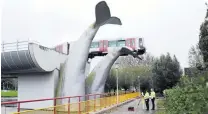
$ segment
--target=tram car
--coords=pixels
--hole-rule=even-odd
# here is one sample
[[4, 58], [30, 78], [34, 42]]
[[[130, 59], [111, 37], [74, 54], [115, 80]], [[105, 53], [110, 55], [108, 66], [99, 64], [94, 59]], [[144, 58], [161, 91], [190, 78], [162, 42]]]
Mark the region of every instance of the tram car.
[[[108, 52], [112, 52], [115, 48], [128, 47], [132, 48], [134, 51], [135, 52], [139, 55], [140, 55], [144, 54], [146, 50], [145, 49], [143, 43], [143, 38], [124, 38], [120, 39], [110, 40], [105, 40], [93, 41], [91, 44], [90, 50], [89, 53], [89, 58], [93, 58], [95, 56], [103, 56], [107, 54]], [[125, 56], [127, 55], [123, 55], [121, 56]]]
[[[110, 52], [112, 52], [115, 48], [128, 47], [132, 48], [138, 55], [140, 55], [144, 54], [146, 50], [145, 49], [143, 43], [143, 38], [121, 38], [123, 39], [106, 40], [93, 40], [90, 47], [89, 54], [88, 58], [94, 58], [96, 56], [104, 56]], [[53, 49], [58, 52], [69, 55], [68, 54], [70, 53], [70, 47], [72, 47], [73, 43], [72, 41], [70, 44], [67, 42], [64, 43], [60, 44], [54, 47]], [[123, 55], [121, 56], [125, 56], [127, 55]]]

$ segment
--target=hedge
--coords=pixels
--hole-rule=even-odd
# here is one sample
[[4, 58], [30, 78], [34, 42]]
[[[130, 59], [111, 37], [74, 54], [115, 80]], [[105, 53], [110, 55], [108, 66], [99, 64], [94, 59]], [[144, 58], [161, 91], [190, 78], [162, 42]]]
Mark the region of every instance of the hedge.
[[166, 97], [166, 101], [165, 105], [166, 111], [167, 114], [207, 114], [208, 112], [208, 88], [206, 85], [206, 84], [208, 81], [208, 77], [207, 73], [205, 74], [200, 76], [192, 77], [192, 78], [185, 76], [182, 77], [179, 84], [175, 87], [172, 89], [167, 90], [165, 91]]

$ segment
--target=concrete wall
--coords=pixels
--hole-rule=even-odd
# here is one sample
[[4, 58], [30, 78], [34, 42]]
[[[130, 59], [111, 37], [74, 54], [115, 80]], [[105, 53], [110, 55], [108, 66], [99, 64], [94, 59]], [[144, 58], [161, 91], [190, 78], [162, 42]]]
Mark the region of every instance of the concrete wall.
[[[53, 72], [47, 73], [40, 73], [26, 74], [22, 74], [18, 76], [18, 101], [25, 100], [30, 100], [48, 98], [53, 98], [55, 95], [55, 88], [58, 77], [58, 70], [54, 70]], [[52, 106], [53, 106], [53, 101], [40, 101], [42, 102], [28, 103], [21, 104], [21, 108], [26, 108], [30, 109], [47, 107]]]

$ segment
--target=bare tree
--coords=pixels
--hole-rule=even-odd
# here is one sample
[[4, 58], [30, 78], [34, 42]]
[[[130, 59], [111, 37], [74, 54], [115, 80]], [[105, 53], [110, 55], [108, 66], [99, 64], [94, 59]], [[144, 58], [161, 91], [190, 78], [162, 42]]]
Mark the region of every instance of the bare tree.
[[[142, 56], [142, 60], [135, 58], [131, 56], [123, 56], [119, 57], [117, 61], [115, 62], [119, 63], [118, 65], [120, 70], [119, 71], [119, 82], [120, 88], [122, 88], [126, 90], [130, 88], [131, 87], [138, 88], [139, 84], [142, 86], [139, 86], [142, 88], [144, 85], [146, 88], [147, 84], [149, 86], [151, 86], [150, 81], [151, 81], [152, 71], [152, 67], [154, 63], [154, 57], [149, 53], [147, 53]], [[139, 83], [138, 76], [140, 76], [140, 80], [143, 80]]]
[[135, 58], [131, 56], [122, 56], [118, 58], [117, 62], [119, 63], [119, 67], [127, 67], [142, 66], [140, 65], [145, 66], [152, 66], [154, 61], [154, 57], [149, 53], [147, 53], [143, 55], [142, 58], [143, 58], [142, 60]]
[[195, 45], [197, 46], [192, 46], [189, 51], [189, 66], [193, 68], [194, 67], [202, 67], [203, 65], [203, 57], [201, 52], [199, 48], [199, 45]]

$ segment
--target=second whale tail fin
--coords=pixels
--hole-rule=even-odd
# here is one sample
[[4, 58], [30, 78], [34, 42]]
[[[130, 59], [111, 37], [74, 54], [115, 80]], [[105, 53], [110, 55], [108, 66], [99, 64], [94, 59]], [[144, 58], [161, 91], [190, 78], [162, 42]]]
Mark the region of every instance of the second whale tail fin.
[[96, 20], [95, 27], [101, 26], [107, 24], [113, 24], [120, 25], [122, 24], [120, 19], [116, 17], [111, 17], [110, 9], [109, 8], [106, 2], [104, 1], [99, 2], [96, 6], [95, 10]]

